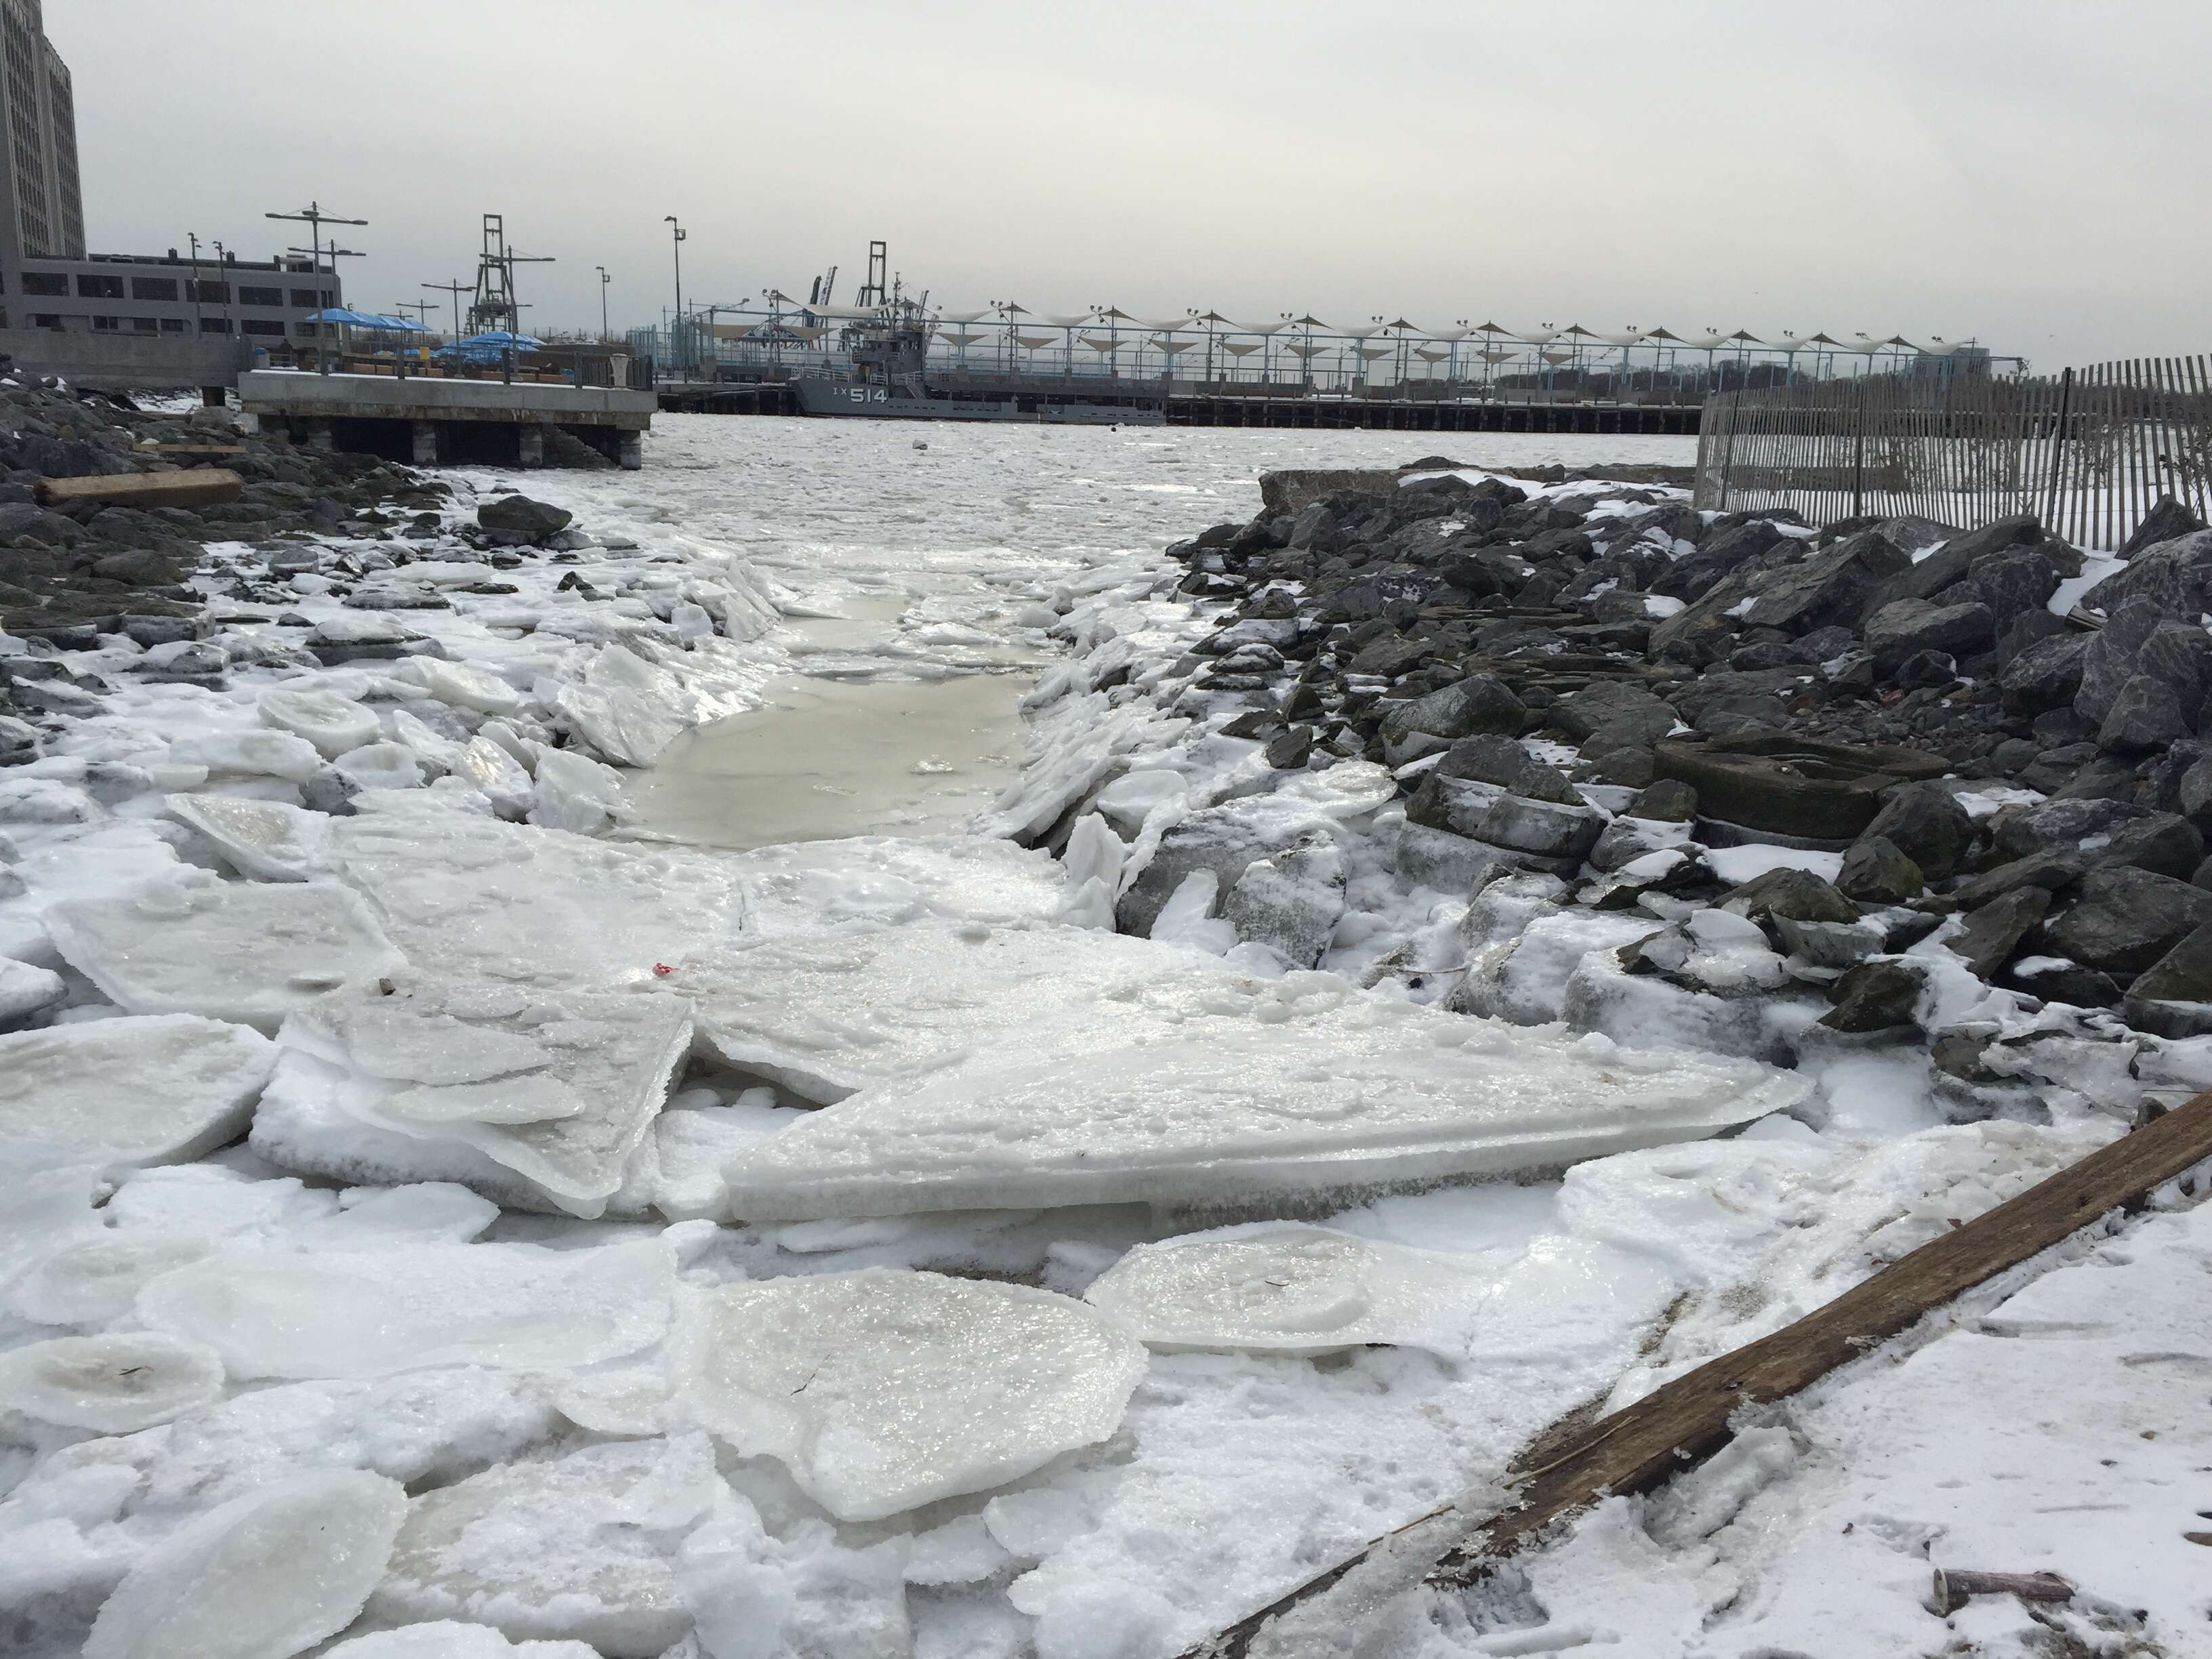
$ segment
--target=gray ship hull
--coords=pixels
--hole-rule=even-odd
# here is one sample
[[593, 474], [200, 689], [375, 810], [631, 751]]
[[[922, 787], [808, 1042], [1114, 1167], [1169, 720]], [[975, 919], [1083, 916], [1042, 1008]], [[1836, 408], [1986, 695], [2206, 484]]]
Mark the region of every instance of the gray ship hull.
[[872, 384], [802, 378], [790, 383], [804, 415], [883, 419], [1006, 422], [1030, 423], [1164, 426], [1165, 416], [1159, 410], [1040, 399], [1026, 410], [1014, 401], [977, 401], [913, 396]]

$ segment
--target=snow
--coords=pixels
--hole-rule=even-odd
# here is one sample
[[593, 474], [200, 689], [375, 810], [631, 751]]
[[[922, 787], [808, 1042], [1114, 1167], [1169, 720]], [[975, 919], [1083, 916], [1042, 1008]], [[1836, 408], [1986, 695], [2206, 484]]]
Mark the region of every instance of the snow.
[[869, 1088], [757, 1144], [727, 1166], [731, 1213], [757, 1221], [975, 1207], [1128, 1202], [1248, 1209], [1383, 1184], [1547, 1167], [1744, 1123], [1803, 1097], [1805, 1084], [1755, 1065], [1662, 1052], [1627, 1053], [1605, 1039], [1522, 1030], [1367, 997], [1334, 975], [1299, 973], [1270, 984], [1219, 971], [1183, 970], [1028, 1026], [1017, 1039], [915, 1082]]
[[225, 883], [193, 872], [141, 884], [112, 898], [81, 898], [49, 906], [43, 918], [61, 955], [124, 1010], [136, 1014], [188, 1013], [272, 1029], [289, 1013], [348, 979], [385, 973], [404, 963], [357, 895], [332, 883], [271, 884]]
[[251, 1030], [186, 1014], [105, 1019], [0, 1036], [0, 1136], [46, 1142], [72, 1158], [116, 1166], [188, 1160], [233, 1139], [245, 1127], [255, 1097], [269, 1078], [276, 1056], [273, 1044]]
[[1203, 1350], [1314, 1356], [1371, 1343], [1417, 1346], [1451, 1358], [1467, 1358], [1478, 1340], [1477, 1316], [1494, 1286], [1491, 1272], [1462, 1256], [1405, 1248], [1321, 1227], [1267, 1223], [1230, 1228], [1138, 1247], [1090, 1286], [1085, 1297], [1158, 1352]]
[[1839, 853], [1801, 848], [1764, 843], [1748, 843], [1742, 846], [1706, 848], [1705, 863], [1718, 880], [1735, 886], [1779, 869], [1800, 869], [1832, 883], [1840, 872], [1843, 854]]
[[681, 1364], [683, 1407], [745, 1456], [771, 1455], [787, 1466], [801, 1488], [841, 1521], [876, 1520], [959, 1494], [990, 1490], [1038, 1468], [1060, 1453], [1112, 1435], [1147, 1363], [1141, 1346], [1080, 1302], [1024, 1286], [975, 1283], [931, 1273], [879, 1270], [727, 1286], [703, 1297], [687, 1322]]
[[287, 1659], [346, 1626], [358, 1613], [384, 1570], [407, 1503], [399, 1483], [377, 1475], [346, 1470], [276, 1482], [210, 1510], [145, 1554], [103, 1605], [84, 1649], [85, 1659]]
[[224, 1379], [223, 1364], [213, 1350], [202, 1344], [149, 1332], [84, 1337], [54, 1338], [0, 1353], [0, 1421], [10, 1412], [53, 1425], [108, 1434], [126, 1434], [162, 1423], [189, 1408], [221, 1397]]
[[669, 1323], [672, 1266], [663, 1245], [645, 1241], [563, 1252], [527, 1244], [412, 1244], [307, 1254], [252, 1248], [229, 1249], [150, 1280], [137, 1297], [137, 1316], [151, 1328], [214, 1347], [234, 1378], [373, 1377], [428, 1367], [471, 1364], [525, 1370], [561, 1370], [619, 1358], [659, 1340]]
[[438, 1620], [354, 1638], [325, 1650], [323, 1659], [597, 1659], [597, 1650], [580, 1642], [509, 1642], [500, 1632], [489, 1626]]

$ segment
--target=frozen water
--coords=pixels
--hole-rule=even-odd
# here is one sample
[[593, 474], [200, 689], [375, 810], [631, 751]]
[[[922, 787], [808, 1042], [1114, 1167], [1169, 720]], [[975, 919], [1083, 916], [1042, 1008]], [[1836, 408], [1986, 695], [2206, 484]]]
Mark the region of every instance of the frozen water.
[[328, 816], [286, 804], [216, 794], [168, 795], [165, 803], [168, 813], [206, 836], [234, 869], [247, 878], [271, 881], [304, 881], [325, 872], [328, 860]]
[[204, 1344], [147, 1331], [118, 1334], [56, 1338], [0, 1352], [0, 1418], [11, 1412], [52, 1425], [107, 1434], [131, 1433], [168, 1420], [183, 1412], [221, 1397], [225, 1375], [219, 1356]]
[[0, 957], [0, 1028], [21, 1020], [62, 1000], [66, 994], [66, 982], [51, 970], [6, 957]]
[[103, 1605], [83, 1651], [85, 1659], [289, 1659], [346, 1626], [356, 1617], [383, 1571], [407, 1507], [404, 1491], [398, 1481], [359, 1471], [338, 1469], [279, 1480], [219, 1505], [148, 1550]]
[[96, 1166], [71, 1162], [67, 1155], [46, 1144], [0, 1138], [0, 1285], [55, 1250], [97, 1234], [100, 1225], [92, 1206], [100, 1172]]
[[284, 1030], [284, 1045], [301, 1052], [281, 1069], [255, 1125], [254, 1147], [278, 1164], [352, 1179], [435, 1172], [471, 1185], [479, 1169], [472, 1156], [440, 1161], [441, 1149], [477, 1154], [521, 1177], [552, 1204], [579, 1215], [597, 1216], [622, 1183], [625, 1164], [663, 1104], [672, 1073], [691, 1044], [690, 1012], [680, 999], [649, 993], [537, 992], [513, 983], [459, 984], [404, 973], [351, 986], [302, 1012]]
[[449, 769], [483, 793], [501, 817], [520, 818], [529, 813], [533, 799], [533, 781], [515, 757], [491, 740], [478, 736], [460, 747]]
[[872, 1084], [915, 1075], [1042, 1015], [1076, 1005], [1090, 1006], [1144, 982], [1176, 958], [1140, 942], [1091, 930], [1055, 927], [990, 927], [980, 924], [922, 921], [899, 927], [779, 936], [684, 964], [670, 981], [695, 1000], [702, 1042], [726, 1064], [769, 1079], [811, 1101], [832, 1102]]
[[325, 1650], [320, 1659], [599, 1659], [598, 1650], [584, 1644], [563, 1641], [511, 1643], [499, 1630], [482, 1625], [437, 1620], [350, 1638]]
[[490, 716], [501, 717], [517, 714], [525, 707], [526, 698], [509, 683], [490, 671], [465, 664], [419, 656], [410, 658], [395, 671], [395, 678], [409, 678], [423, 686], [432, 697], [456, 708], [474, 710]]
[[176, 763], [204, 765], [212, 775], [229, 774], [272, 777], [295, 783], [305, 781], [323, 762], [313, 744], [291, 732], [247, 728], [215, 732], [176, 738], [168, 744], [168, 759]]
[[403, 789], [414, 787], [422, 781], [422, 769], [415, 750], [401, 742], [377, 742], [349, 750], [334, 758], [332, 764], [362, 789]]
[[45, 922], [62, 955], [117, 1004], [133, 1014], [192, 1013], [272, 1029], [289, 1013], [348, 978], [383, 973], [403, 964], [359, 896], [327, 881], [280, 884], [228, 883], [198, 872], [144, 884], [113, 897], [72, 899], [47, 908]]
[[92, 1236], [62, 1246], [16, 1277], [0, 1291], [0, 1307], [30, 1322], [49, 1325], [100, 1325], [131, 1312], [138, 1290], [148, 1279], [212, 1253], [217, 1242], [208, 1235], [169, 1229], [101, 1230]]
[[112, 1167], [191, 1159], [234, 1138], [246, 1129], [253, 1101], [269, 1079], [276, 1055], [273, 1043], [249, 1029], [187, 1015], [160, 1015], [76, 1023], [0, 1036], [0, 1136], [50, 1142], [72, 1157]]
[[678, 1581], [696, 1622], [695, 1640], [711, 1659], [911, 1659], [916, 1648], [906, 1596], [911, 1541], [902, 1534], [858, 1548], [847, 1547], [827, 1522], [806, 1520], [769, 1537], [757, 1513], [735, 1506], [699, 1528], [685, 1542]]
[[580, 835], [596, 834], [625, 812], [620, 776], [608, 767], [581, 754], [538, 745], [534, 753], [534, 787], [528, 820], [534, 824]]
[[1207, 1350], [1311, 1355], [1372, 1343], [1419, 1346], [1458, 1360], [1469, 1358], [1476, 1344], [1478, 1312], [1497, 1283], [1491, 1263], [1379, 1242], [1319, 1227], [1263, 1222], [1139, 1246], [1091, 1285], [1085, 1297], [1151, 1347], [1164, 1352]]
[[732, 1213], [757, 1221], [964, 1208], [1135, 1201], [1260, 1209], [1361, 1187], [1557, 1166], [1613, 1152], [1709, 1134], [1801, 1100], [1810, 1085], [1755, 1063], [1667, 1051], [1626, 1052], [1602, 1037], [1570, 1038], [1555, 1027], [1526, 1030], [1363, 994], [1334, 975], [1305, 973], [1265, 983], [1218, 972], [1182, 971], [1079, 1005], [919, 1081], [872, 1087], [763, 1141], [727, 1166]]
[[264, 724], [308, 741], [325, 758], [332, 758], [378, 740], [381, 730], [376, 714], [358, 702], [331, 690], [276, 687], [262, 693], [257, 703]]
[[683, 1538], [723, 1491], [708, 1437], [696, 1434], [671, 1439], [592, 1446], [559, 1458], [497, 1468], [418, 1498], [410, 1504], [370, 1611], [390, 1620], [458, 1619], [492, 1626], [513, 1638], [581, 1640], [611, 1659], [653, 1659], [684, 1637], [692, 1624], [673, 1567]]
[[988, 1490], [1035, 1470], [1063, 1451], [1099, 1442], [1113, 1433], [1147, 1363], [1142, 1347], [1090, 1308], [1047, 1291], [899, 1270], [874, 1270], [728, 1285], [702, 1295], [681, 1335], [684, 1402], [698, 1420], [747, 1455], [772, 1455], [787, 1466], [802, 1489], [842, 1521], [880, 1519], [945, 1497]]
[[370, 1377], [436, 1366], [477, 1364], [514, 1370], [562, 1370], [620, 1357], [659, 1340], [668, 1324], [672, 1268], [665, 1246], [647, 1241], [563, 1251], [523, 1244], [413, 1244], [306, 1255], [251, 1249], [232, 1249], [154, 1279], [140, 1292], [137, 1310], [147, 1326], [215, 1347], [233, 1378]]
[[464, 1243], [484, 1231], [499, 1215], [498, 1206], [458, 1184], [441, 1182], [423, 1182], [387, 1188], [355, 1188], [339, 1195], [340, 1212], [301, 1229], [297, 1237], [309, 1249], [360, 1250], [390, 1243]]

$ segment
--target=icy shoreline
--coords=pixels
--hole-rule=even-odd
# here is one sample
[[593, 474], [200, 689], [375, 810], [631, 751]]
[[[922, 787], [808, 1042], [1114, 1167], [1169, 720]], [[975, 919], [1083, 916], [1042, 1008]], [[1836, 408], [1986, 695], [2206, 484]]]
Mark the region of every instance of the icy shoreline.
[[[1593, 1401], [1616, 1404], [1785, 1322], [2118, 1132], [2119, 1103], [2087, 1058], [2047, 1121], [1942, 1122], [1925, 1075], [1855, 1052], [1816, 1067], [1818, 1110], [1754, 1059], [1641, 1054], [1632, 1040], [1534, 1029], [1591, 939], [1563, 939], [1505, 1024], [1436, 1009], [1476, 927], [1520, 938], [1550, 896], [1487, 889], [1488, 913], [1406, 877], [1395, 860], [1405, 808], [1389, 768], [1353, 757], [1293, 772], [1231, 735], [1237, 662], [1200, 654], [1220, 602], [1176, 591], [1188, 568], [1147, 551], [1004, 574], [1005, 625], [1071, 649], [1031, 692], [1023, 775], [969, 836], [809, 843], [731, 856], [623, 838], [617, 775], [696, 723], [746, 708], [788, 660], [769, 636], [779, 614], [814, 605], [726, 541], [607, 532], [584, 483], [568, 544], [488, 559], [447, 526], [386, 569], [372, 545], [331, 542], [282, 573], [242, 547], [216, 550], [224, 579], [276, 585], [325, 644], [372, 654], [310, 672], [236, 648], [219, 685], [128, 679], [123, 645], [70, 655], [70, 674], [115, 684], [33, 764], [0, 771], [14, 891], [0, 892], [0, 954], [25, 963], [15, 1083], [0, 1079], [9, 1185], [0, 1206], [0, 1626], [28, 1653], [196, 1651], [180, 1615], [202, 1561], [290, 1510], [344, 1516], [380, 1570], [264, 1592], [278, 1654], [343, 1632], [356, 1659], [580, 1639], [602, 1653], [1166, 1656], [1503, 1468], [1536, 1432]], [[1949, 1634], [1918, 1605], [1931, 1536], [2005, 1567], [2075, 1570], [2064, 1546], [1945, 1487], [2043, 1458], [2043, 1443], [1945, 1444], [1917, 1395], [1860, 1413], [1849, 1387], [1827, 1390], [1662, 1501], [1608, 1505], [1497, 1594], [1405, 1610], [1405, 1653], [1541, 1652], [1607, 1639], [1715, 1650], [1895, 1651]], [[1392, 1178], [1522, 1167], [1527, 1179], [1373, 1199], [1309, 1230], [1267, 1222], [1200, 1236], [1134, 1199], [1202, 1212], [1226, 1194], [1277, 1215], [1317, 1185], [1292, 1164], [1410, 1158]], [[2099, 1565], [2098, 1595], [2175, 1627], [2185, 1614], [2173, 1545]], [[1445, 1165], [1407, 1103], [1438, 1090], [1514, 1155]], [[112, 1038], [161, 1020], [160, 1066], [203, 1079], [152, 1115], [100, 1078], [145, 1073]], [[1871, 1555], [1848, 1606], [1814, 1596], [1838, 1504]], [[1922, 1488], [1851, 1498], [1887, 1434], [1932, 1463]], [[2166, 1250], [2201, 1271], [2193, 1213], [2068, 1254]], [[1243, 835], [1237, 873], [1176, 850], [1205, 813]], [[2119, 1326], [2067, 1340], [2114, 1366], [2153, 1342]], [[1994, 1389], [2002, 1353], [1954, 1364], [1957, 1398]], [[1544, 1151], [1545, 1087], [1584, 1143]], [[2167, 1349], [2203, 1313], [2145, 1302]], [[85, 1112], [58, 1144], [35, 1145], [63, 1099]], [[1614, 1151], [1757, 1118], [1731, 1138]], [[1494, 1108], [1455, 1093], [1471, 1070], [1499, 1084]], [[2181, 1408], [2156, 1366], [2142, 1410]], [[974, 627], [925, 604], [912, 629]], [[732, 1182], [770, 1223], [732, 1224]], [[2154, 1468], [2122, 1497], [2148, 1516]], [[2064, 1302], [2065, 1273], [2021, 1293]]]

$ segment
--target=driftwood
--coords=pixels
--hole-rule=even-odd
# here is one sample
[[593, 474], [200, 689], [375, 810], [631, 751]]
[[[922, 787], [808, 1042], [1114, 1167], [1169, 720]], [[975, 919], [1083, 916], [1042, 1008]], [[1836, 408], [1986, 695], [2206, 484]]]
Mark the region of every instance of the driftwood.
[[2028, 1601], [2057, 1603], [2071, 1601], [2075, 1588], [2064, 1579], [2052, 1573], [1994, 1572], [1936, 1569], [1933, 1576], [1933, 1602], [1939, 1616], [1948, 1616], [1977, 1595], [2011, 1595]]
[[105, 504], [143, 508], [163, 507], [191, 507], [232, 502], [240, 499], [244, 482], [238, 473], [224, 468], [195, 467], [185, 470], [41, 479], [34, 490], [40, 503], [55, 507], [75, 504]]
[[1541, 1444], [1539, 1466], [1514, 1471], [1518, 1507], [1486, 1519], [1455, 1517], [1449, 1509], [1422, 1517], [1188, 1651], [1182, 1659], [1243, 1659], [1279, 1620], [1330, 1591], [1356, 1571], [1392, 1550], [1430, 1549], [1441, 1533], [1449, 1546], [1435, 1551], [1425, 1582], [1441, 1588], [1464, 1585], [1561, 1520], [1609, 1496], [1649, 1490], [1711, 1456], [1733, 1437], [1729, 1420], [1740, 1408], [1791, 1395], [1968, 1290], [2049, 1248], [2112, 1210], [2137, 1203], [2150, 1191], [2212, 1156], [2212, 1091], [2208, 1091], [1906, 1255], [1805, 1318], [1700, 1366], [1613, 1415]]

